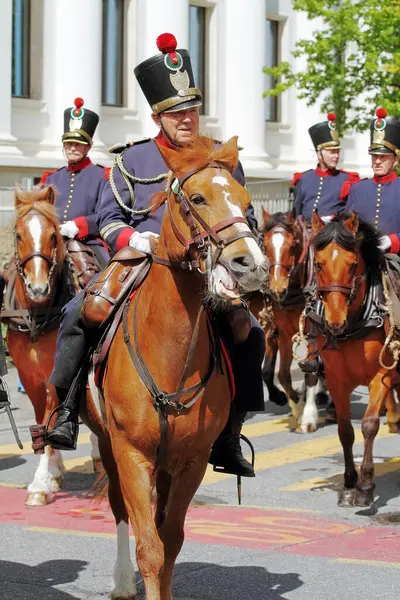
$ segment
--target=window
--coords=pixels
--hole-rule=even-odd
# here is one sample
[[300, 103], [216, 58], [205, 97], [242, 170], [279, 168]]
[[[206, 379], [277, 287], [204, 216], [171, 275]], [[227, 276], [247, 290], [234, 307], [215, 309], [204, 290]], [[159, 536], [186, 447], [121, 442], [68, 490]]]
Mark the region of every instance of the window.
[[103, 28], [102, 61], [103, 68], [102, 73], [102, 105], [123, 106], [123, 75], [124, 71], [123, 66], [124, 30], [124, 0], [103, 0]]
[[12, 96], [29, 98], [30, 92], [30, 75], [29, 71], [30, 53], [30, 0], [13, 0], [12, 37]]
[[195, 84], [201, 90], [203, 97], [203, 104], [200, 108], [200, 114], [205, 114], [206, 110], [206, 106], [205, 85], [206, 81], [205, 70], [205, 59], [206, 53], [205, 49], [206, 39], [206, 8], [204, 7], [189, 5], [189, 48]]
[[[279, 57], [279, 22], [274, 20], [266, 19], [266, 67], [271, 68], [278, 65]], [[265, 120], [274, 122], [278, 121], [278, 96], [267, 96], [264, 101], [265, 103]], [[265, 90], [272, 89], [276, 84], [276, 80], [269, 75], [265, 74]]]

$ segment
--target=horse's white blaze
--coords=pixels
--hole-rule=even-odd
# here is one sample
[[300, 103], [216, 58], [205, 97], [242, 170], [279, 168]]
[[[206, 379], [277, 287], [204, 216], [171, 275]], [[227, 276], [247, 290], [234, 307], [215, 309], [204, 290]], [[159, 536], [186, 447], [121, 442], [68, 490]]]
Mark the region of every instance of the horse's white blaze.
[[117, 558], [114, 570], [114, 586], [111, 598], [131, 598], [136, 596], [136, 581], [135, 570], [131, 561], [129, 541], [129, 528], [127, 523], [121, 521], [117, 526]]
[[29, 231], [34, 243], [34, 251], [38, 252], [41, 250], [41, 246], [40, 241], [42, 228], [39, 216], [33, 216], [30, 220], [28, 225]]
[[[255, 240], [249, 237], [250, 238], [243, 238], [242, 242], [243, 241], [247, 244], [249, 251], [253, 258], [257, 267], [265, 264], [266, 260], [261, 250]], [[229, 208], [230, 212], [233, 217], [243, 217], [243, 215], [240, 207], [232, 203], [229, 199], [230, 195], [229, 192], [224, 192], [225, 200]], [[250, 232], [249, 226], [245, 223], [236, 223], [231, 227], [234, 227], [237, 231], [241, 232], [245, 231]]]
[[315, 386], [307, 386], [306, 393], [306, 401], [303, 414], [301, 420], [301, 428], [304, 433], [310, 432], [310, 429], [314, 431], [317, 429], [318, 414], [318, 410], [316, 404], [316, 399], [317, 389], [319, 385], [319, 381]]
[[212, 180], [212, 183], [219, 185], [223, 187], [228, 187], [229, 183], [228, 184], [228, 180], [225, 176], [219, 175], [215, 175]]
[[336, 249], [334, 249], [332, 255], [332, 260], [336, 260], [338, 258], [339, 254], [338, 250]]
[[[275, 260], [273, 261], [277, 264], [281, 262], [281, 254], [284, 242], [284, 237], [283, 233], [275, 232], [271, 237], [271, 243], [273, 244]], [[274, 279], [277, 279], [277, 272], [278, 266], [274, 266], [273, 273]]]

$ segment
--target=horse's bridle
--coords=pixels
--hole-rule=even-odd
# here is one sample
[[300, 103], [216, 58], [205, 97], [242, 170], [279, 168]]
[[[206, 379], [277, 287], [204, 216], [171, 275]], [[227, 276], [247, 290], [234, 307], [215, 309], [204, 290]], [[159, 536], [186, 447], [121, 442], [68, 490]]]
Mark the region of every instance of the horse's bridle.
[[[324, 286], [320, 286], [317, 284], [315, 292], [317, 297], [321, 298], [322, 293], [336, 292], [341, 293], [347, 297], [346, 303], [348, 307], [353, 302], [356, 296], [358, 290], [358, 286], [364, 282], [366, 278], [366, 274], [357, 277], [356, 273], [358, 264], [358, 254], [357, 256], [357, 261], [353, 264], [354, 272], [351, 283], [347, 284], [337, 281], [333, 281], [328, 284]], [[316, 280], [317, 282], [317, 275]]]
[[15, 263], [16, 269], [23, 282], [26, 288], [27, 283], [26, 278], [24, 271], [25, 264], [31, 260], [38, 257], [44, 259], [49, 266], [49, 271], [48, 278], [50, 282], [57, 264], [57, 242], [56, 242], [53, 255], [52, 257], [45, 254], [41, 252], [35, 251], [25, 256], [21, 259], [18, 254], [17, 241], [18, 243], [16, 228], [14, 228], [15, 259]]
[[[224, 249], [231, 244], [242, 238], [249, 237], [257, 242], [257, 238], [250, 230], [238, 232], [227, 238], [221, 237], [220, 233], [226, 229], [237, 223], [243, 223], [249, 226], [245, 217], [230, 217], [210, 227], [196, 209], [192, 202], [188, 199], [183, 190], [183, 185], [193, 176], [203, 170], [211, 168], [230, 170], [222, 164], [217, 162], [211, 162], [206, 165], [188, 172], [182, 178], [173, 180], [168, 190], [167, 208], [172, 228], [176, 237], [185, 248], [188, 255], [193, 245], [198, 252], [197, 258], [179, 263], [182, 269], [195, 270], [206, 276], [207, 270], [202, 268], [201, 261], [206, 261], [208, 254], [211, 250], [211, 242], [217, 247], [211, 256], [210, 267], [213, 268], [217, 263]], [[188, 221], [191, 237], [187, 238], [176, 223], [173, 214], [170, 199], [171, 193], [175, 194], [176, 200]], [[154, 261], [161, 264], [174, 265], [169, 261], [153, 256]], [[200, 231], [198, 225], [204, 230]]]

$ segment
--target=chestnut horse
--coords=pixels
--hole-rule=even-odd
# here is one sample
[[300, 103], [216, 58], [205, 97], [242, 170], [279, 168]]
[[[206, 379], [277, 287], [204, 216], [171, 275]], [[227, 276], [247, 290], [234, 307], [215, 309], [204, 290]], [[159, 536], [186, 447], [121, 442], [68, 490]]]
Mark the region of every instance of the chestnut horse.
[[[270, 400], [282, 406], [288, 400], [295, 422], [296, 431], [305, 433], [314, 432], [317, 428], [318, 412], [316, 402], [317, 383], [321, 386], [317, 395], [320, 400], [327, 399], [323, 378], [307, 372], [304, 377], [306, 395], [306, 403], [304, 404], [303, 394], [293, 388], [291, 373], [293, 337], [298, 331], [300, 318], [305, 306], [305, 298], [303, 290], [306, 263], [300, 261], [305, 245], [305, 226], [295, 218], [294, 212], [270, 214], [263, 209], [264, 226], [262, 230], [265, 252], [270, 265], [266, 290], [271, 302], [271, 321], [266, 330], [266, 352], [263, 369], [263, 377], [268, 389]], [[285, 394], [274, 385], [275, 367], [278, 349], [280, 359], [278, 377]]]
[[[315, 211], [312, 219], [313, 243], [315, 250], [316, 294], [322, 301], [324, 316], [320, 318], [310, 311], [310, 318], [314, 319], [318, 326], [317, 346], [324, 364], [327, 384], [337, 410], [338, 432], [343, 449], [345, 465], [344, 487], [339, 494], [339, 506], [368, 506], [373, 501], [374, 481], [373, 442], [381, 424], [379, 416], [382, 405], [386, 402], [389, 432], [400, 432], [400, 417], [392, 390], [399, 391], [400, 377], [395, 368], [384, 368], [393, 362], [393, 357], [382, 351], [386, 337], [382, 319], [375, 321], [372, 316], [367, 323], [362, 322], [369, 286], [380, 276], [383, 259], [379, 246], [379, 237], [372, 225], [360, 222], [356, 213], [336, 217], [326, 226]], [[351, 421], [350, 398], [352, 392], [358, 385], [369, 385], [369, 401], [361, 426], [364, 439], [364, 452], [359, 477], [355, 466], [353, 456], [354, 431]]]
[[[5, 299], [5, 309], [1, 314], [1, 319], [8, 323], [7, 342], [10, 355], [18, 371], [21, 381], [34, 408], [36, 424], [45, 424], [51, 412], [59, 404], [53, 386], [48, 383], [53, 366], [61, 307], [77, 292], [72, 282], [70, 269], [65, 260], [65, 243], [59, 231], [59, 223], [55, 210], [55, 190], [51, 186], [40, 190], [26, 191], [16, 188], [15, 195], [16, 222], [14, 231], [15, 251], [8, 274], [11, 279], [8, 284]], [[40, 506], [48, 503], [53, 492], [60, 489], [63, 472], [63, 464], [60, 452], [47, 446], [45, 453], [41, 457], [33, 480], [28, 487], [27, 506]]]
[[[137, 563], [143, 578], [147, 600], [170, 600], [173, 568], [184, 539], [184, 521], [189, 504], [203, 478], [212, 446], [227, 421], [231, 399], [228, 370], [224, 359], [215, 355], [219, 346], [206, 303], [223, 307], [241, 295], [260, 288], [267, 278], [267, 263], [244, 217], [250, 198], [246, 190], [235, 181], [232, 174], [238, 162], [237, 138], [233, 138], [218, 150], [209, 138], [200, 138], [179, 152], [160, 146], [159, 150], [176, 178], [154, 201], [156, 207], [167, 202], [157, 250], [149, 275], [132, 299], [111, 345], [100, 394], [107, 431], [102, 432], [95, 416], [95, 405], [88, 406], [92, 429], [100, 435], [99, 442], [101, 457], [109, 479], [109, 499], [117, 524], [118, 548], [113, 599], [133, 599], [136, 593], [134, 569], [129, 556], [128, 517], [132, 524], [136, 542]], [[153, 516], [151, 494], [154, 484], [156, 489], [156, 508]]]

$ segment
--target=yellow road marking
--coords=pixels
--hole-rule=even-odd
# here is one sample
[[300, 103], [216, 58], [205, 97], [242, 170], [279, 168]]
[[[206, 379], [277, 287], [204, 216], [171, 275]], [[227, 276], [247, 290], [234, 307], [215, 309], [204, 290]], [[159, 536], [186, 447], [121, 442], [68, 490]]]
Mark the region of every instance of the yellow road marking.
[[[17, 456], [33, 454], [30, 441], [24, 441], [24, 448], [20, 449], [15, 443], [6, 445], [0, 446], [0, 461], [14, 456]], [[78, 445], [90, 444], [90, 433], [80, 433], [78, 440]]]
[[[337, 434], [314, 439], [308, 439], [305, 441], [275, 449], [265, 451], [257, 453], [255, 467], [257, 472], [290, 464], [294, 464], [302, 461], [320, 457], [332, 455], [342, 451], [342, 447]], [[212, 471], [212, 465], [209, 465], [203, 480], [202, 485], [208, 485], [217, 483], [233, 476]], [[387, 428], [381, 428], [378, 433], [376, 439], [386, 438], [393, 435], [388, 432]], [[363, 443], [363, 438], [360, 427], [355, 430], [355, 443]]]
[[[307, 479], [278, 489], [281, 491], [300, 491], [309, 490], [313, 488], [323, 488], [327, 487], [334, 490], [342, 486], [343, 484], [343, 472], [341, 471], [323, 479], [319, 477]], [[375, 477], [380, 477], [390, 473], [400, 471], [400, 457], [396, 457], [382, 463], [375, 463]]]
[[388, 562], [372, 560], [355, 559], [347, 558], [339, 558], [334, 560], [334, 562], [343, 563], [351, 563], [368, 566], [384, 567], [393, 568], [400, 568], [400, 563], [394, 562]]

